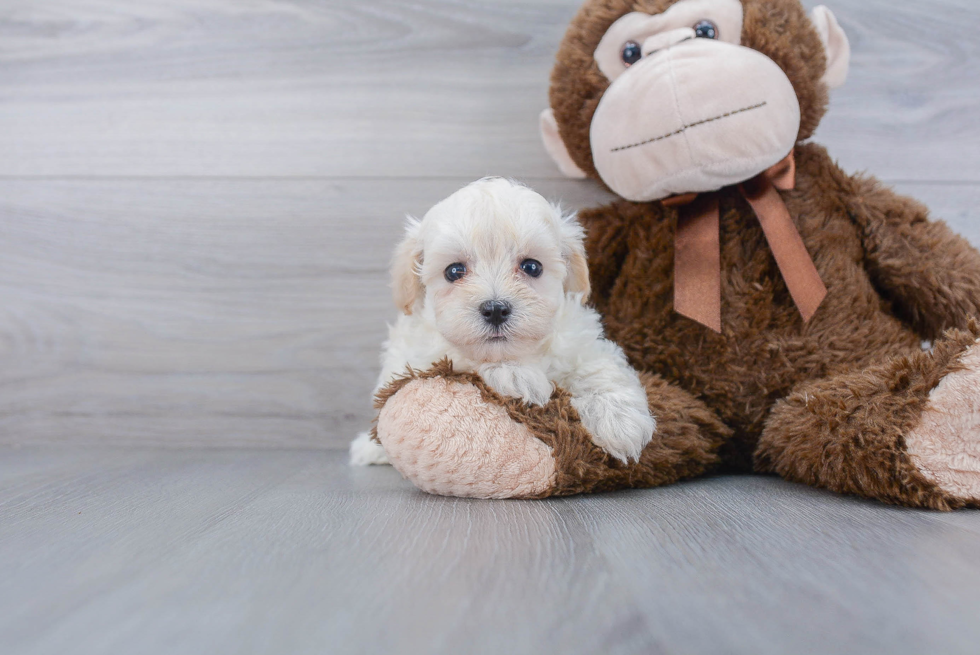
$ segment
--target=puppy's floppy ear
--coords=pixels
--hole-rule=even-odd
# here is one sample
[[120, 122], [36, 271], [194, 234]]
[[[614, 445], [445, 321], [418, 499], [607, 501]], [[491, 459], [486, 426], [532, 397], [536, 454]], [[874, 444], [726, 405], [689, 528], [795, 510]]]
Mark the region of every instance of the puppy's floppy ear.
[[[566, 264], [566, 273], [564, 283], [566, 293], [582, 293], [581, 301], [584, 305], [591, 291], [587, 259], [584, 244], [585, 231], [577, 220], [576, 215], [572, 213], [561, 217], [560, 226], [561, 251]], [[560, 211], [556, 206], [556, 211]]]
[[421, 282], [420, 271], [422, 260], [422, 246], [420, 238], [421, 222], [409, 216], [407, 220], [405, 236], [395, 249], [391, 264], [391, 270], [393, 293], [395, 304], [406, 314], [411, 315], [414, 308], [424, 293], [424, 288]]

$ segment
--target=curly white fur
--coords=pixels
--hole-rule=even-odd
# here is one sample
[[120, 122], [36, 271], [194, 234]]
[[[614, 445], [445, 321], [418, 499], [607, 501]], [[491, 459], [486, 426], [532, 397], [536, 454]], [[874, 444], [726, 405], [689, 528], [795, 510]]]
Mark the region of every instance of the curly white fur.
[[[540, 406], [549, 401], [555, 384], [567, 390], [595, 444], [621, 461], [636, 460], [656, 430], [656, 422], [649, 412], [645, 390], [619, 347], [604, 338], [599, 315], [584, 304], [589, 291], [582, 230], [573, 216], [562, 216], [559, 209], [528, 188], [500, 178], [489, 178], [470, 184], [432, 208], [421, 221], [410, 220], [405, 240], [398, 246], [392, 268], [396, 301], [403, 311], [389, 331], [376, 391], [409, 368], [423, 369], [448, 356], [456, 370], [477, 372], [498, 393]], [[387, 463], [383, 449], [363, 432], [350, 444], [351, 463], [361, 465]], [[503, 325], [493, 329], [479, 312], [480, 304], [487, 300], [502, 300], [512, 307], [511, 317]], [[543, 273], [535, 279], [521, 271], [521, 262], [531, 258], [543, 264]], [[447, 266], [462, 262], [467, 274], [453, 283], [443, 276]]]

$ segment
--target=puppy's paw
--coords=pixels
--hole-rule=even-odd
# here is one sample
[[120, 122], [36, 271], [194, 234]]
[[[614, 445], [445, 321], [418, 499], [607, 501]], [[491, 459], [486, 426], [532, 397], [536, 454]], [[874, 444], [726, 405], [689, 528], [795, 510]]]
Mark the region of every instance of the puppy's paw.
[[579, 414], [583, 425], [591, 432], [594, 443], [615, 458], [625, 463], [638, 460], [643, 449], [650, 441], [656, 429], [656, 422], [649, 412], [645, 397], [641, 399], [633, 394], [611, 392], [574, 398], [570, 401]]
[[371, 439], [368, 432], [361, 432], [351, 443], [349, 449], [349, 463], [353, 466], [386, 465], [390, 463], [383, 447], [378, 443]]
[[535, 367], [518, 365], [513, 363], [502, 362], [482, 365], [479, 370], [480, 375], [487, 385], [503, 396], [518, 398], [529, 404], [536, 405], [544, 405], [550, 400], [553, 390], [553, 385], [542, 370]]

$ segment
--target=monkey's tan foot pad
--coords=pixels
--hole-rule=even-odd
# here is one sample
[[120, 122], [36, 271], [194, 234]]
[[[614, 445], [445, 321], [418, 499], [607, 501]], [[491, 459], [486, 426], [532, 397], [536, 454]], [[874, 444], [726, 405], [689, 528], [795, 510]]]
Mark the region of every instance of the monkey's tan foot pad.
[[906, 438], [907, 450], [912, 461], [922, 474], [949, 495], [972, 506], [980, 506], [980, 344], [974, 344], [961, 355], [958, 368], [945, 376], [931, 392], [919, 424]]
[[424, 491], [439, 495], [484, 498], [526, 498], [547, 495], [556, 486], [556, 462], [550, 447], [532, 435], [528, 428], [512, 419], [503, 406], [486, 402], [479, 389], [470, 384], [438, 377], [412, 379], [385, 401], [378, 419], [377, 434], [392, 464], [402, 475]]

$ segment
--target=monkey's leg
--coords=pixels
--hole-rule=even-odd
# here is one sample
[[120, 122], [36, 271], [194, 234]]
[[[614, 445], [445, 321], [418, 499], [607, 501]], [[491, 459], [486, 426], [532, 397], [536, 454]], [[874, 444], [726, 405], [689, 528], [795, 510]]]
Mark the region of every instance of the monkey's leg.
[[642, 375], [658, 430], [638, 462], [625, 466], [594, 445], [571, 404], [569, 395], [559, 389], [545, 407], [530, 407], [517, 400], [501, 398], [475, 375], [454, 373], [447, 365], [438, 365], [428, 371], [397, 382], [379, 394], [380, 413], [376, 433], [395, 468], [425, 492], [443, 495], [491, 498], [538, 498], [632, 487], [652, 487], [703, 474], [717, 463], [716, 449], [730, 433], [704, 405], [682, 391], [653, 376]]
[[761, 472], [775, 472], [787, 479], [840, 492], [858, 494], [894, 504], [943, 510], [965, 507], [980, 507], [980, 348], [975, 331], [949, 331], [931, 352], [916, 353], [865, 369], [802, 384], [772, 409], [756, 452], [756, 468]]

